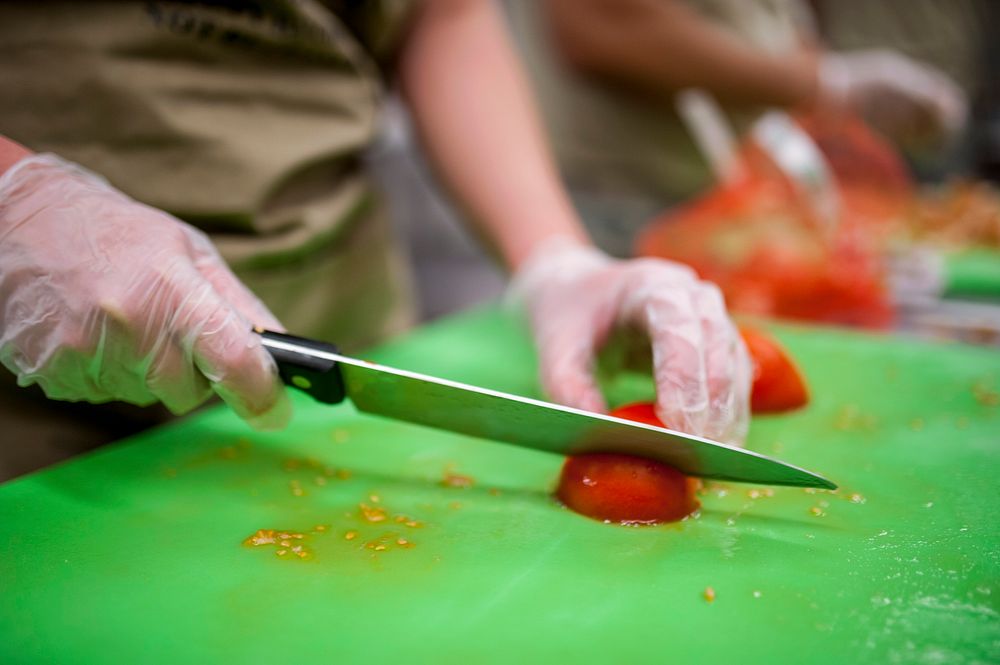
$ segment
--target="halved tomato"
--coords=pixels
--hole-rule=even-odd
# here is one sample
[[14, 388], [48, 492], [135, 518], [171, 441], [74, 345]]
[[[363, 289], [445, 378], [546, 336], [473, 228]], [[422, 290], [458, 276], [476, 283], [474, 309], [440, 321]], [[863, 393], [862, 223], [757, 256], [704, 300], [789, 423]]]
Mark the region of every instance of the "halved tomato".
[[670, 466], [651, 460], [625, 455], [605, 453], [589, 453], [569, 457], [564, 464], [556, 495], [568, 507], [578, 513], [602, 521], [631, 525], [652, 524], [679, 520], [693, 512], [700, 506], [694, 495], [697, 483]]
[[[569, 457], [563, 467], [556, 495], [570, 509], [593, 519], [629, 525], [652, 524], [679, 520], [697, 510], [699, 504], [695, 496], [698, 481], [663, 463], [633, 456], [608, 453], [589, 453]], [[621, 407], [611, 412], [613, 416], [662, 427], [650, 403], [639, 403]]]

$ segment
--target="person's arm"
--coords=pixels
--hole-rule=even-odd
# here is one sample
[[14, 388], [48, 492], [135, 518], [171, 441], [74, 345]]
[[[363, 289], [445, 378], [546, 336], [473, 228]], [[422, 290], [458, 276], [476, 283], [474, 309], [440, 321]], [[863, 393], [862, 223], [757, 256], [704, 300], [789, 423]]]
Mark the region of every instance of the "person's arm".
[[489, 0], [427, 0], [420, 11], [402, 53], [400, 68], [401, 84], [425, 146], [446, 185], [512, 271], [518, 267], [538, 244], [559, 236], [585, 245], [590, 242], [561, 186], [523, 77], [507, 38], [502, 20]]
[[577, 71], [628, 87], [656, 99], [668, 100], [675, 91], [690, 87], [702, 88], [725, 102], [793, 106], [807, 103], [816, 95], [816, 57], [805, 48], [794, 54], [778, 57], [753, 47], [676, 0], [543, 0], [550, 35], [560, 56]]
[[964, 94], [948, 77], [935, 68], [890, 51], [880, 50], [842, 54], [827, 52], [805, 40], [796, 52], [774, 56], [745, 42], [677, 0], [543, 0], [546, 23], [558, 54], [578, 73], [616, 84], [652, 99], [671, 104], [675, 91], [691, 87], [703, 89], [723, 102], [835, 111], [845, 108], [859, 114], [884, 133], [904, 145], [940, 148], [940, 142], [956, 134], [965, 123], [968, 103]]
[[691, 269], [657, 259], [613, 261], [591, 245], [559, 182], [524, 81], [491, 0], [427, 0], [402, 52], [401, 79], [427, 150], [447, 184], [514, 273], [513, 290], [528, 312], [538, 349], [542, 383], [550, 398], [581, 409], [602, 410], [605, 404], [593, 374], [594, 356], [616, 326], [644, 331], [651, 343], [659, 416], [675, 428], [739, 443], [747, 430], [750, 363], [717, 289], [698, 280]]

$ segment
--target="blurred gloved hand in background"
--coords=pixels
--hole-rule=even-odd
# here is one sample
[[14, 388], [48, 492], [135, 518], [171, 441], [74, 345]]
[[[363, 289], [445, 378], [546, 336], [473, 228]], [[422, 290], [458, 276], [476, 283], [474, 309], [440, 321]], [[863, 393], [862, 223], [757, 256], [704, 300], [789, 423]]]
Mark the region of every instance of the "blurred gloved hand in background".
[[968, 97], [948, 76], [933, 66], [918, 62], [894, 51], [877, 49], [845, 53], [831, 53], [823, 56], [820, 62], [818, 76], [820, 103], [848, 107], [856, 111], [873, 126], [904, 148], [916, 151], [939, 148], [955, 137], [965, 125], [968, 112]]
[[253, 324], [281, 330], [281, 326], [265, 306], [236, 279], [205, 235], [163, 212], [135, 202], [92, 173], [50, 154], [24, 157], [0, 177], [0, 361], [17, 376], [20, 385], [38, 384], [51, 399], [97, 402], [119, 400], [144, 406], [158, 401], [178, 415], [204, 402], [214, 390], [243, 418], [262, 430], [282, 427], [290, 417], [290, 405], [273, 362], [251, 330]]
[[689, 267], [659, 259], [615, 260], [595, 249], [577, 244], [548, 244], [535, 251], [514, 277], [511, 295], [527, 309], [538, 348], [543, 389], [555, 401], [572, 407], [601, 412], [607, 408], [593, 374], [595, 355], [616, 329], [625, 328], [646, 334], [651, 344], [658, 416], [671, 428], [739, 445], [743, 443], [748, 426], [752, 365], [744, 345], [728, 314], [721, 294], [715, 286], [699, 280]]

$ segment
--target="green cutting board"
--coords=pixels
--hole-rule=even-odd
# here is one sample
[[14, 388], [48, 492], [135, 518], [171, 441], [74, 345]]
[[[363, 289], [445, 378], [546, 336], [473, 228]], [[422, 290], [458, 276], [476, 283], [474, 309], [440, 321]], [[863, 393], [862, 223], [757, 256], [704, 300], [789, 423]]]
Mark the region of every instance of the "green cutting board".
[[[813, 403], [800, 413], [754, 420], [749, 446], [825, 474], [842, 485], [837, 494], [711, 483], [698, 518], [662, 527], [629, 528], [593, 522], [558, 506], [549, 495], [562, 460], [553, 456], [359, 415], [348, 405], [330, 409], [297, 399], [295, 425], [280, 434], [254, 434], [223, 409], [215, 409], [0, 487], [0, 663], [452, 663], [563, 662], [606, 663], [995, 663], [1000, 661], [1000, 537], [997, 526], [1000, 435], [1000, 354], [984, 349], [916, 343], [823, 330], [781, 329], [780, 335], [800, 361], [813, 391]], [[490, 309], [440, 323], [371, 354], [371, 359], [528, 395], [537, 395], [532, 349], [516, 325]], [[310, 555], [301, 559], [287, 547], [241, 545], [257, 529], [283, 529], [304, 534], [290, 543]], [[648, 382], [628, 377], [609, 388], [615, 401], [648, 394]], [[387, 520], [370, 523], [358, 514], [361, 502], [385, 510]], [[442, 486], [446, 472], [473, 477], [472, 488]]]

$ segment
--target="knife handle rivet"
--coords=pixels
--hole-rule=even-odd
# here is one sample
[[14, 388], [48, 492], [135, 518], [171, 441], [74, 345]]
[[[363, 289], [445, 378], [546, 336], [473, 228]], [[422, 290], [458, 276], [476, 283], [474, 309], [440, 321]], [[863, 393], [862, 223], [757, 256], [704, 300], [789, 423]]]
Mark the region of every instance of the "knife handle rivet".
[[301, 389], [306, 390], [310, 389], [312, 386], [311, 382], [306, 378], [300, 375], [296, 375], [291, 378], [292, 384], [297, 387]]

